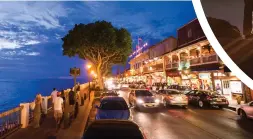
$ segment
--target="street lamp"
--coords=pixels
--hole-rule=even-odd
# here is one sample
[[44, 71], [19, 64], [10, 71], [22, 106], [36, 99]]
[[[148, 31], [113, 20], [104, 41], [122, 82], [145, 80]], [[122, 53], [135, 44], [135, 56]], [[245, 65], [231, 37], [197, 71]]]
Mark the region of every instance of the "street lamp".
[[[95, 73], [94, 70], [91, 70], [92, 66], [91, 64], [87, 64], [86, 67], [87, 68], [88, 72], [90, 71], [91, 75], [93, 75], [94, 76]], [[89, 100], [90, 100], [90, 92], [92, 92], [90, 91], [90, 78], [89, 77], [91, 76], [88, 74], [88, 82], [89, 82]], [[91, 71], [90, 70], [91, 70]]]

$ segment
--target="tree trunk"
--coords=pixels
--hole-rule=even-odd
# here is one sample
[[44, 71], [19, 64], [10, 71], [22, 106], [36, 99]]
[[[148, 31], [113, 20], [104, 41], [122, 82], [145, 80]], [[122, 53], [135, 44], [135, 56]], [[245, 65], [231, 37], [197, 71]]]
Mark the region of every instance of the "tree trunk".
[[99, 68], [97, 68], [97, 74], [98, 84], [100, 89], [104, 89], [103, 76], [102, 78], [101, 69]]

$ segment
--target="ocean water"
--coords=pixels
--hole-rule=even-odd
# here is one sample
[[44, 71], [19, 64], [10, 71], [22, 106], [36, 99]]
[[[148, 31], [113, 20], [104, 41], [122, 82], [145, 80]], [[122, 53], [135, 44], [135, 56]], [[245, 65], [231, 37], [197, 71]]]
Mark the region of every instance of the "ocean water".
[[[30, 102], [34, 100], [37, 93], [41, 93], [43, 97], [44, 96], [47, 96], [51, 94], [53, 88], [55, 87], [59, 92], [63, 89], [65, 89], [73, 87], [74, 83], [73, 79], [35, 79], [31, 80], [0, 80], [0, 112], [2, 112], [18, 106], [19, 106], [20, 103], [25, 102]], [[88, 82], [84, 79], [77, 79], [77, 82], [82, 83]]]

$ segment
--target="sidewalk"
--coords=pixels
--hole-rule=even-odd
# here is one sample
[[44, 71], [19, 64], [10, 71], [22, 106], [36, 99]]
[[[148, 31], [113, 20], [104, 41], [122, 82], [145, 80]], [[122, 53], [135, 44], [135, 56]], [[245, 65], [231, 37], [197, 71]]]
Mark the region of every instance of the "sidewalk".
[[238, 104], [236, 100], [229, 100], [229, 104], [228, 109], [235, 111], [237, 111], [238, 107], [239, 109], [241, 105], [244, 104], [244, 101], [241, 102], [241, 104]]
[[[57, 132], [56, 133], [56, 128], [55, 121], [53, 115], [53, 111], [49, 111], [40, 128], [27, 127], [27, 128], [20, 129], [11, 135], [6, 138], [7, 139], [81, 139], [88, 117], [91, 107], [91, 101], [92, 103], [94, 97], [94, 93], [92, 91], [90, 102], [87, 96], [87, 98], [83, 106], [79, 106], [79, 113], [76, 119], [72, 122], [70, 127], [66, 129], [61, 129]], [[83, 89], [82, 91], [87, 91], [87, 89]]]
[[80, 106], [79, 111], [79, 113], [77, 117], [72, 123], [70, 127], [71, 128], [69, 128], [65, 130], [63, 129], [58, 132], [57, 137], [57, 138], [62, 139], [81, 139], [83, 135], [83, 133], [85, 129], [86, 123], [88, 119], [89, 113], [92, 107], [92, 103], [94, 98], [94, 94], [95, 93], [91, 92], [91, 97], [90, 102], [88, 98], [86, 100], [84, 106]]

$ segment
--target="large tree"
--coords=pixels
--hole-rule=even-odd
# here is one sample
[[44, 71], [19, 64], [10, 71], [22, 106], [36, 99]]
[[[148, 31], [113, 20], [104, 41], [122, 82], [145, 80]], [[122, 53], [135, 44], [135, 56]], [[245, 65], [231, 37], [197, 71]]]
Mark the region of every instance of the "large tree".
[[63, 55], [71, 57], [78, 55], [79, 57], [92, 63], [93, 66], [96, 71], [97, 76], [98, 80], [98, 84], [100, 88], [104, 88], [102, 77], [107, 74], [109, 70], [111, 70], [112, 65], [117, 64], [126, 64], [129, 54], [131, 53], [132, 41], [130, 33], [124, 28], [117, 28], [113, 26], [110, 22], [102, 21], [98, 21], [94, 23], [85, 24], [81, 24], [75, 25], [73, 29], [69, 31], [67, 35], [63, 39], [62, 37], [63, 43]]

